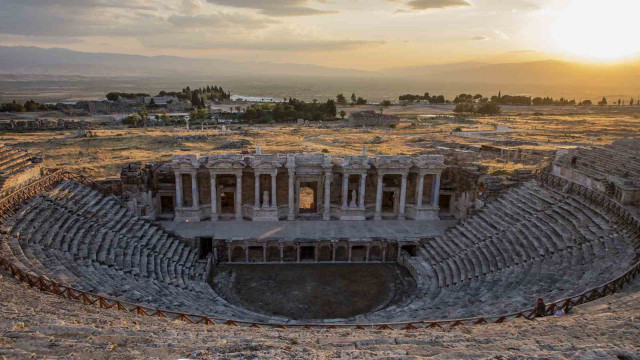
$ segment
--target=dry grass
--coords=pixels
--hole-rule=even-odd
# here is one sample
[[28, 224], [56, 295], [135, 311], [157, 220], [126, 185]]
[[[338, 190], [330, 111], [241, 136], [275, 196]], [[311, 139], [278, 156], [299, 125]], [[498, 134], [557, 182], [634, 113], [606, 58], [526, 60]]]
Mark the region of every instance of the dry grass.
[[[324, 151], [335, 155], [360, 153], [364, 144], [369, 154], [415, 154], [433, 151], [434, 147], [451, 147], [456, 144], [485, 144], [491, 141], [452, 136], [451, 132], [458, 127], [463, 131], [490, 131], [497, 125], [507, 125], [514, 131], [507, 133], [487, 135], [492, 137], [531, 142], [527, 144], [514, 145], [530, 149], [552, 150], [560, 146], [570, 146], [609, 143], [617, 138], [640, 135], [640, 115], [635, 113], [612, 114], [608, 113], [560, 114], [544, 115], [518, 114], [493, 117], [475, 117], [464, 119], [440, 119], [417, 122], [417, 115], [425, 112], [420, 109], [392, 108], [389, 113], [396, 109], [404, 120], [398, 128], [322, 128], [285, 125], [252, 127], [235, 125], [233, 130], [223, 132], [219, 130], [193, 130], [189, 132], [176, 128], [151, 128], [147, 129], [101, 128], [93, 131], [96, 137], [81, 137], [77, 130], [23, 133], [5, 133], [0, 141], [31, 149], [42, 154], [48, 167], [67, 167], [97, 178], [118, 176], [122, 164], [134, 161], [149, 162], [168, 161], [173, 153], [189, 153], [210, 154], [236, 152], [241, 150], [216, 150], [225, 142], [246, 139], [253, 143], [246, 150], [253, 151], [256, 144], [260, 144], [265, 152], [272, 153], [297, 152], [318, 153]], [[482, 161], [493, 169], [511, 169], [522, 165], [487, 159]]]

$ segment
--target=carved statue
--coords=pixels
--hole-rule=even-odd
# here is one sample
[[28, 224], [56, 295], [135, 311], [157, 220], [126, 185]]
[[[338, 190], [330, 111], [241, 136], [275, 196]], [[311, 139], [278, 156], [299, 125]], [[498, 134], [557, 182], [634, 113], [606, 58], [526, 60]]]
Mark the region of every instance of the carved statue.
[[357, 194], [356, 190], [352, 190], [351, 197], [350, 207], [356, 207], [357, 205]]
[[263, 202], [262, 207], [269, 207], [269, 193], [268, 191], [264, 191], [263, 194]]

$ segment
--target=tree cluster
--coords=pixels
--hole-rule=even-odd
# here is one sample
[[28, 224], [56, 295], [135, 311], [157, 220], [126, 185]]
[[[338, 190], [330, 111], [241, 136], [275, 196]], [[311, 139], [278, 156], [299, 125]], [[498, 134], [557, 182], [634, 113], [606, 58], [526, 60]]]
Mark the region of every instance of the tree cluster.
[[330, 99], [324, 103], [320, 103], [316, 101], [310, 102], [306, 102], [293, 98], [289, 98], [288, 102], [275, 104], [254, 104], [245, 111], [242, 116], [243, 120], [247, 121], [267, 123], [273, 120], [275, 122], [286, 122], [293, 121], [300, 119], [318, 121], [335, 118], [337, 113], [336, 108], [336, 101]]
[[431, 96], [428, 92], [425, 92], [424, 95], [417, 95], [407, 94], [399, 96], [399, 100], [404, 102], [427, 101], [432, 104], [444, 104], [446, 101], [444, 95], [435, 95]]
[[18, 102], [14, 100], [13, 102], [0, 104], [0, 112], [27, 112], [44, 111], [55, 110], [55, 106], [51, 105], [41, 104], [31, 100], [26, 101], [24, 104]]
[[453, 111], [456, 113], [472, 113], [480, 115], [495, 115], [499, 114], [501, 110], [499, 104], [491, 102], [489, 103], [482, 103], [477, 105], [473, 103], [465, 102], [461, 102], [456, 105]]
[[471, 94], [464, 94], [464, 93], [455, 97], [453, 101], [454, 104], [467, 103], [472, 103], [476, 101], [479, 101], [483, 99], [483, 96], [480, 94], [473, 95]]
[[120, 97], [127, 99], [133, 99], [141, 97], [148, 97], [151, 95], [144, 93], [131, 93], [115, 92], [111, 92], [106, 95], [106, 98], [110, 101], [117, 101]]

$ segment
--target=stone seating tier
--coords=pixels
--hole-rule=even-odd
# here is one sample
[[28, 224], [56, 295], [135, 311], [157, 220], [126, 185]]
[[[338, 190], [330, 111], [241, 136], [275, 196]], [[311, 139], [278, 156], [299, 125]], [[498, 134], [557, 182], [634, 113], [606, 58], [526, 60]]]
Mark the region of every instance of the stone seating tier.
[[[635, 253], [632, 240], [610, 212], [581, 197], [565, 193], [532, 180], [487, 204], [483, 210], [451, 228], [441, 237], [422, 239], [415, 254], [403, 253], [400, 259], [416, 279], [416, 290], [389, 307], [359, 316], [357, 321], [382, 322], [498, 315], [528, 307], [539, 297], [551, 300], [573, 295], [601, 284], [619, 275], [631, 264]], [[139, 218], [112, 196], [105, 196], [86, 186], [67, 180], [47, 193], [32, 198], [3, 225], [0, 254], [24, 271], [76, 288], [119, 299], [169, 310], [261, 322], [296, 322], [292, 320], [257, 313], [237, 307], [221, 298], [202, 279], [204, 268], [198, 260], [198, 251], [152, 223]], [[337, 319], [318, 319], [317, 322], [336, 323]]]

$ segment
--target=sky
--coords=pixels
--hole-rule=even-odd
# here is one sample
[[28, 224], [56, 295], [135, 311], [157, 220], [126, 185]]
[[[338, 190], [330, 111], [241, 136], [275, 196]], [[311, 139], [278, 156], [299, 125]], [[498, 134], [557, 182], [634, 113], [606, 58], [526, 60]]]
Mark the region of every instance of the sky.
[[640, 11], [640, 0], [299, 0], [0, 0], [0, 45], [19, 45], [66, 48], [80, 51], [213, 58], [243, 61], [257, 61], [312, 64], [335, 67], [375, 70], [397, 67], [476, 61], [493, 63], [532, 61], [546, 59], [564, 59], [588, 62], [618, 62], [637, 57], [640, 53], [640, 22], [636, 19]]

